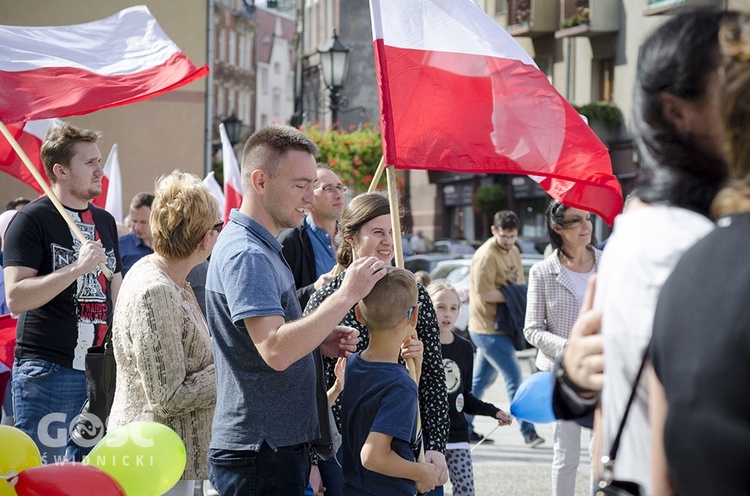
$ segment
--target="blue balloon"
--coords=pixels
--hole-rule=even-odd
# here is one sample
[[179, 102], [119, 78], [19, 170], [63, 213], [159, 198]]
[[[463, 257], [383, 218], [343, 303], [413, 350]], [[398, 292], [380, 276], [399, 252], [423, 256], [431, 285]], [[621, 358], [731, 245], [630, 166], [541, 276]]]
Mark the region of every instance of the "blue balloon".
[[510, 411], [512, 415], [519, 419], [534, 423], [549, 423], [556, 420], [552, 406], [553, 378], [551, 372], [537, 372], [522, 382], [515, 395], [510, 407]]

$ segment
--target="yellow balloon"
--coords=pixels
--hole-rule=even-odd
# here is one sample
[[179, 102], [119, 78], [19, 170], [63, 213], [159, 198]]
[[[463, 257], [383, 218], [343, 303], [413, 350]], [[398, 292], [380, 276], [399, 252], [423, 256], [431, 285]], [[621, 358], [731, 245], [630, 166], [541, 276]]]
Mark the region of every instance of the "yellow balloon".
[[[0, 464], [0, 475], [7, 476], [12, 472], [19, 473], [28, 468], [37, 467], [42, 465], [41, 455], [38, 448], [30, 436], [17, 428], [5, 425], [0, 425]], [[16, 496], [15, 490], [4, 480], [0, 480], [0, 496]]]
[[133, 422], [110, 432], [97, 444], [83, 462], [99, 468], [114, 478], [123, 488], [128, 496], [159, 496], [173, 487], [183, 474], [186, 463], [186, 451], [183, 443], [178, 434], [165, 425], [154, 422]]

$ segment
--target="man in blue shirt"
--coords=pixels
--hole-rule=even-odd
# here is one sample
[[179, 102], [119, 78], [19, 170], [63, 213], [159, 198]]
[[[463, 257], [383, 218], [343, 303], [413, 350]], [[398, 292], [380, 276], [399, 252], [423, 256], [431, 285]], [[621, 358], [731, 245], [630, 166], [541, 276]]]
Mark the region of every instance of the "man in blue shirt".
[[338, 177], [327, 165], [321, 163], [317, 165], [317, 179], [314, 190], [315, 202], [299, 226], [282, 232], [277, 239], [283, 246], [283, 254], [293, 272], [298, 299], [303, 310], [312, 294], [323, 286], [332, 276], [330, 272], [336, 264], [335, 252], [336, 248], [334, 241], [337, 224], [343, 212], [345, 196], [347, 188]]
[[149, 220], [154, 196], [152, 193], [142, 192], [134, 196], [130, 204], [129, 213], [132, 223], [132, 232], [124, 236], [119, 238], [120, 253], [123, 267], [123, 278], [129, 270], [138, 260], [147, 255], [153, 253], [152, 244], [152, 239]]
[[320, 346], [323, 353], [332, 356], [344, 355], [356, 349], [357, 331], [337, 325], [351, 308], [385, 275], [383, 262], [372, 256], [357, 260], [348, 269], [341, 289], [329, 298], [312, 314], [302, 318], [292, 273], [281, 252], [282, 246], [275, 238], [282, 230], [299, 225], [307, 209], [313, 205], [317, 147], [307, 136], [293, 127], [273, 125], [253, 133], [244, 147], [242, 161], [243, 200], [239, 210], [234, 210], [213, 251], [206, 287], [206, 305], [214, 352], [217, 381], [217, 397], [208, 462], [210, 481], [223, 496], [251, 494], [278, 495], [303, 494], [310, 475], [309, 443], [320, 435], [316, 411], [314, 350]]

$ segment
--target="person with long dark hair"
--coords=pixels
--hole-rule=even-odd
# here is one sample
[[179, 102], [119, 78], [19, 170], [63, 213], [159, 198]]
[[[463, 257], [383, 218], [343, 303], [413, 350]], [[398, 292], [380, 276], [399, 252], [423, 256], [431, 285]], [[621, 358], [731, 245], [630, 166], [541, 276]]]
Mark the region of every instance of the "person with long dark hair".
[[[647, 345], [650, 340], [656, 302], [662, 285], [683, 253], [714, 228], [708, 217], [711, 202], [726, 180], [728, 173], [723, 153], [718, 107], [720, 55], [718, 45], [718, 27], [722, 19], [733, 14], [712, 10], [697, 10], [680, 14], [663, 25], [646, 40], [639, 53], [634, 94], [634, 130], [641, 168], [634, 199], [626, 213], [618, 217], [602, 258], [598, 274], [595, 305], [602, 313], [603, 356], [606, 369], [606, 384], [601, 393], [602, 412], [601, 449], [605, 453], [610, 450]], [[638, 482], [651, 495], [650, 430], [647, 385], [641, 380], [622, 436], [613, 477]], [[590, 396], [584, 389], [595, 389], [596, 367], [585, 366], [598, 363], [599, 358], [580, 353], [581, 341], [570, 340], [563, 356], [563, 371], [583, 396]], [[591, 412], [598, 399], [594, 397], [588, 400]], [[564, 394], [572, 403], [576, 394]]]

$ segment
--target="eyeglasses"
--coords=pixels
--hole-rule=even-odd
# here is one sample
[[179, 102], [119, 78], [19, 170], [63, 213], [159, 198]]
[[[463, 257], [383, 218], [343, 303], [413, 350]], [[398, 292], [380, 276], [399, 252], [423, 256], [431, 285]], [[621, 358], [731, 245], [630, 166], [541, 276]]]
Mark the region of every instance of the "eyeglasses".
[[217, 231], [215, 232], [220, 233], [222, 230], [224, 226], [224, 222], [222, 221], [221, 221], [217, 223], [212, 227], [212, 230]]
[[346, 185], [327, 185], [315, 189], [314, 191], [317, 192], [322, 191], [328, 194], [333, 193], [335, 189], [338, 192], [343, 194], [347, 192], [348, 188]]
[[406, 312], [406, 313], [404, 317], [407, 321], [410, 321], [411, 318], [414, 311], [414, 310], [419, 308], [420, 304], [418, 304], [413, 306]]

